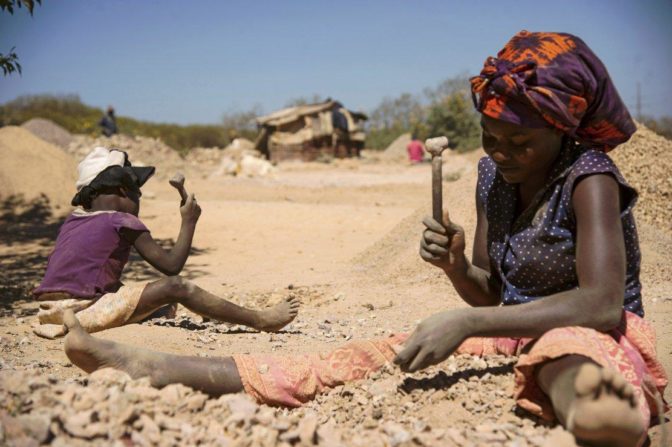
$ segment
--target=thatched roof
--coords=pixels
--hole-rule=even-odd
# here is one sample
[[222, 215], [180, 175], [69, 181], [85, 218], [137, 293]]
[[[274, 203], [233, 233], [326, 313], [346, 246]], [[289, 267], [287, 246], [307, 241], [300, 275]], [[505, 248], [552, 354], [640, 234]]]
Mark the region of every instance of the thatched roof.
[[[336, 105], [340, 105], [339, 101], [328, 100], [327, 101], [320, 103], [290, 107], [279, 110], [267, 115], [256, 118], [256, 122], [260, 125], [267, 126], [271, 126], [275, 127], [295, 121], [301, 117], [309, 115], [314, 115], [331, 109]], [[359, 120], [365, 120], [369, 118], [363, 113], [359, 112], [349, 111], [352, 117]]]

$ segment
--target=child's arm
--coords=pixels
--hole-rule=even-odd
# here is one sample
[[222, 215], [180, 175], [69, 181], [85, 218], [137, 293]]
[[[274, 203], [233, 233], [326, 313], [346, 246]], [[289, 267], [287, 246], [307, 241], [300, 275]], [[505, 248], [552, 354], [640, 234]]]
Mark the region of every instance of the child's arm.
[[134, 246], [143, 259], [144, 259], [155, 268], [166, 275], [173, 276], [180, 273], [188, 257], [191, 246], [196, 225], [201, 213], [201, 208], [196, 202], [193, 194], [190, 194], [185, 203], [180, 209], [182, 220], [180, 231], [175, 246], [169, 251], [164, 249], [154, 240], [149, 232], [143, 232], [134, 240]]

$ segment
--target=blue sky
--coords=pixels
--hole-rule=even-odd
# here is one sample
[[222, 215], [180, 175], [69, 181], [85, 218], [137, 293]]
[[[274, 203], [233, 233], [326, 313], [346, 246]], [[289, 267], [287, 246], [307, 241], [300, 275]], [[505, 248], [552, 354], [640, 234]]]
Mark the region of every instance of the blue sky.
[[316, 94], [340, 99], [348, 108], [370, 111], [386, 96], [396, 96], [404, 92], [419, 93], [446, 78], [463, 73], [477, 74], [486, 56], [495, 54], [518, 30], [571, 32], [583, 38], [606, 64], [625, 102], [635, 115], [637, 82], [641, 83], [642, 111], [653, 116], [672, 115], [672, 84], [668, 78], [672, 70], [672, 6], [671, 0], [458, 1], [256, 1], [44, 0], [31, 18], [25, 9], [0, 14], [0, 53], [16, 46], [24, 74], [0, 78], [0, 104], [29, 93], [78, 94], [85, 103], [103, 108], [112, 103], [119, 114], [156, 122], [195, 123], [219, 123], [223, 113], [246, 110], [258, 104], [266, 113], [284, 106], [289, 99]]

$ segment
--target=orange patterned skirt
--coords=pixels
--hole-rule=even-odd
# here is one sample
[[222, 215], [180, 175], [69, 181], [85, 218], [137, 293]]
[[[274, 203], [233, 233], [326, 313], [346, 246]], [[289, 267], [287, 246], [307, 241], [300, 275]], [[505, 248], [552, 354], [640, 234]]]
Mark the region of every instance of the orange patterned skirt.
[[[588, 357], [603, 367], [618, 371], [635, 389], [641, 414], [648, 427], [652, 417], [657, 415], [655, 396], [662, 393], [667, 384], [666, 374], [656, 355], [654, 330], [648, 322], [634, 314], [626, 312], [619, 327], [607, 333], [580, 327], [568, 327], [551, 330], [538, 339], [520, 338], [469, 338], [457, 349], [456, 353], [483, 356], [497, 354], [519, 357], [515, 369], [515, 396], [519, 406], [545, 419], [553, 420], [555, 415], [549, 399], [536, 383], [536, 368], [545, 362], [572, 354]], [[386, 339], [351, 342], [328, 353], [299, 355], [238, 355], [234, 356], [245, 391], [261, 403], [280, 406], [298, 407], [327, 389], [352, 381], [362, 379], [391, 361], [409, 334], [399, 334]]]

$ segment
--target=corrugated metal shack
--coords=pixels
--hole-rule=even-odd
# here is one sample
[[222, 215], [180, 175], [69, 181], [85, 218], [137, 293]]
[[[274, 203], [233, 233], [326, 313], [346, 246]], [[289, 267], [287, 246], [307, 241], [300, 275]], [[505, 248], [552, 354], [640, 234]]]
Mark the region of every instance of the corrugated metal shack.
[[272, 161], [279, 161], [293, 159], [307, 161], [314, 160], [322, 156], [331, 156], [340, 158], [358, 156], [360, 151], [364, 146], [365, 136], [361, 123], [368, 119], [365, 114], [348, 110], [337, 101], [329, 99], [321, 103], [289, 107], [255, 119], [261, 131], [255, 142], [255, 148], [264, 154]]

